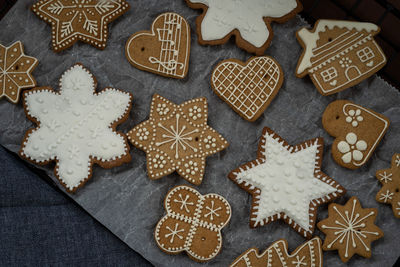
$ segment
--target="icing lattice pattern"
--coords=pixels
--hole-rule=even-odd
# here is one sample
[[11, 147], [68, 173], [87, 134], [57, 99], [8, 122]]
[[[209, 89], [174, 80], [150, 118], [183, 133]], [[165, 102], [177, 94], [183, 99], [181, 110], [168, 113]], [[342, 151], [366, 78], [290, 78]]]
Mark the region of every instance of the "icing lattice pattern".
[[216, 68], [213, 74], [212, 81], [219, 94], [237, 110], [241, 112], [247, 119], [252, 119], [263, 105], [267, 102], [272, 93], [276, 88], [281, 75], [280, 70], [276, 63], [271, 59], [267, 57], [261, 57], [251, 60], [247, 66], [243, 67], [236, 63], [232, 62], [227, 62], [223, 63]]

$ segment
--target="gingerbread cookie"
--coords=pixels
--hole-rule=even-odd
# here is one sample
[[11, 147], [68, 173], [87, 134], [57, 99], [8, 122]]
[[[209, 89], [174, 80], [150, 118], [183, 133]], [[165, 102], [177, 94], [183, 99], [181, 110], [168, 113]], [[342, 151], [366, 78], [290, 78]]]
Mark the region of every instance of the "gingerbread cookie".
[[300, 234], [310, 239], [314, 231], [318, 205], [331, 201], [345, 193], [345, 189], [321, 171], [323, 148], [323, 138], [315, 138], [292, 147], [284, 140], [269, 128], [265, 127], [258, 147], [258, 154], [257, 159], [243, 165], [231, 172], [228, 177], [253, 196], [250, 220], [250, 227], [262, 226], [278, 219], [282, 219]]
[[165, 209], [167, 213], [158, 223], [154, 233], [156, 242], [160, 249], [169, 254], [177, 254], [184, 251], [194, 260], [201, 262], [207, 261], [215, 257], [220, 251], [222, 247], [222, 242], [221, 229], [229, 222], [231, 215], [231, 208], [226, 199], [219, 195], [213, 194], [202, 195], [190, 186], [178, 186], [169, 191], [164, 202]]
[[384, 235], [381, 229], [374, 224], [377, 214], [377, 209], [373, 208], [363, 209], [357, 197], [352, 197], [344, 206], [334, 203], [330, 204], [328, 208], [329, 216], [324, 220], [320, 221], [317, 225], [320, 230], [326, 235], [322, 248], [324, 251], [337, 250], [342, 261], [347, 262], [355, 253], [366, 258], [371, 258], [371, 242], [380, 238]]
[[376, 178], [382, 183], [382, 187], [379, 191], [376, 196], [376, 200], [381, 203], [390, 204], [392, 205], [392, 209], [394, 214], [397, 218], [400, 218], [400, 158], [400, 154], [394, 154], [392, 158], [391, 168], [389, 169], [378, 170], [376, 173]]
[[321, 241], [319, 237], [314, 237], [314, 238], [306, 242], [297, 248], [292, 254], [288, 254], [288, 245], [286, 239], [281, 239], [275, 242], [261, 254], [259, 252], [257, 248], [250, 248], [236, 259], [229, 267], [263, 267], [267, 266], [282, 267], [300, 267], [304, 266], [323, 267], [323, 258], [321, 246]]
[[104, 49], [106, 46], [108, 31], [107, 25], [114, 20], [126, 12], [129, 8], [129, 4], [124, 0], [41, 0], [32, 6], [32, 11], [41, 19], [52, 25], [52, 47], [55, 52], [59, 52], [70, 47], [78, 40], [88, 43], [99, 49]]
[[5, 96], [11, 103], [18, 103], [21, 89], [30, 88], [36, 86], [36, 82], [34, 78], [31, 73], [34, 69], [38, 63], [37, 59], [33, 57], [25, 55], [22, 43], [19, 40], [8, 47], [6, 47], [0, 44], [0, 86], [1, 90], [0, 99]]
[[297, 77], [302, 78], [308, 74], [314, 84], [322, 95], [329, 95], [339, 92], [357, 84], [374, 74], [386, 64], [386, 58], [382, 50], [373, 38], [381, 30], [378, 26], [371, 23], [334, 20], [318, 20], [315, 24], [314, 28], [310, 31], [305, 28], [300, 29], [296, 35], [299, 42], [303, 48], [303, 52], [298, 62], [296, 72]]
[[183, 17], [176, 13], [168, 12], [160, 15], [155, 19], [152, 25], [151, 31], [141, 31], [132, 35], [126, 43], [125, 52], [127, 58], [131, 64], [139, 69], [158, 74], [163, 76], [181, 79], [185, 77], [188, 71], [190, 51], [190, 28], [187, 22]]
[[283, 72], [279, 64], [273, 58], [266, 56], [261, 57], [252, 57], [245, 63], [236, 59], [228, 59], [221, 62], [214, 68], [211, 79], [211, 84], [214, 91], [219, 97], [230, 105], [232, 109], [245, 119], [249, 121], [255, 121], [265, 110], [277, 94], [283, 82]]
[[198, 40], [201, 45], [219, 45], [227, 42], [231, 36], [235, 36], [237, 46], [249, 52], [258, 55], [263, 55], [265, 51], [269, 46], [273, 36], [272, 29], [270, 25], [272, 21], [280, 23], [286, 22], [302, 10], [302, 4], [297, 0], [234, 0], [186, 0], [189, 7], [203, 10], [203, 14], [196, 19]]
[[158, 179], [175, 171], [186, 180], [196, 185], [201, 184], [203, 178], [205, 167], [205, 160], [207, 156], [214, 154], [226, 148], [228, 144], [224, 138], [207, 124], [208, 113], [207, 100], [204, 98], [198, 98], [187, 101], [183, 104], [177, 105], [159, 95], [155, 94], [152, 99], [149, 120], [141, 123], [128, 132], [128, 138], [133, 145], [146, 152], [147, 160], [147, 171], [150, 179]]
[[332, 154], [335, 161], [342, 166], [351, 169], [357, 169], [367, 162], [385, 134], [389, 126], [390, 122], [386, 117], [371, 110], [346, 100], [337, 100], [328, 105], [323, 114], [322, 119], [322, 123], [325, 130], [332, 136], [336, 137], [332, 145]]
[[65, 71], [60, 80], [60, 88], [59, 93], [48, 87], [40, 87], [24, 92], [24, 106], [27, 117], [38, 126], [27, 131], [23, 140], [20, 152], [21, 157], [34, 163], [43, 165], [55, 160], [56, 164], [54, 171], [56, 176], [67, 191], [73, 192], [85, 184], [92, 175], [92, 167], [95, 162], [104, 168], [110, 168], [131, 160], [128, 143], [125, 135], [115, 130], [116, 126], [127, 119], [130, 111], [132, 98], [132, 94], [112, 88], [107, 88], [97, 93], [95, 91], [97, 84], [94, 76], [83, 65], [77, 64]]

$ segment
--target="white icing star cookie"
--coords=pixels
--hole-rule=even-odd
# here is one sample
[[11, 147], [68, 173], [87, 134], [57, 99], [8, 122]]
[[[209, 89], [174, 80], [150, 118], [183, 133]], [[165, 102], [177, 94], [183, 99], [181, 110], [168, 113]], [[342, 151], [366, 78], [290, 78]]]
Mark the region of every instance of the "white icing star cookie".
[[258, 55], [262, 55], [271, 42], [273, 34], [270, 24], [273, 20], [280, 23], [285, 22], [302, 10], [302, 4], [297, 0], [186, 0], [187, 4], [192, 8], [199, 9], [203, 9], [203, 13], [197, 20], [197, 31], [200, 44], [218, 45], [226, 43], [232, 35], [236, 35], [236, 42], [238, 46], [247, 51]]
[[321, 171], [323, 144], [323, 138], [315, 138], [292, 147], [284, 140], [269, 128], [265, 127], [260, 141], [257, 159], [241, 166], [231, 172], [228, 176], [241, 187], [253, 195], [253, 199], [250, 223], [251, 227], [261, 226], [277, 219], [282, 219], [306, 238], [311, 238], [315, 227], [317, 207], [322, 204], [328, 202], [345, 193], [345, 189]]
[[125, 135], [115, 131], [116, 126], [127, 119], [131, 106], [132, 94], [112, 88], [107, 88], [98, 93], [94, 93], [97, 84], [93, 75], [80, 64], [76, 64], [64, 73], [60, 80], [60, 91], [56, 92], [49, 87], [35, 88], [24, 93], [24, 106], [27, 117], [39, 126], [27, 131], [20, 152], [22, 157], [35, 163], [43, 165], [56, 160], [55, 174], [65, 188], [70, 192], [74, 191], [85, 183], [92, 176], [92, 164], [96, 163], [105, 168], [110, 168], [131, 160], [128, 143]]

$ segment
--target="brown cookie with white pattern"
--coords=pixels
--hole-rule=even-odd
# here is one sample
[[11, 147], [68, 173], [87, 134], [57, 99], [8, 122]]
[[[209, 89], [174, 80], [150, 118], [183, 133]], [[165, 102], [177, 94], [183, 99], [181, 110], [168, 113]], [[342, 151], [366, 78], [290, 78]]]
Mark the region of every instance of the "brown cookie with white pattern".
[[388, 129], [390, 122], [386, 117], [370, 109], [365, 108], [361, 106], [346, 100], [338, 100], [329, 104], [325, 110], [322, 117], [322, 123], [324, 128], [328, 133], [336, 138], [332, 145], [332, 154], [335, 161], [342, 166], [351, 169], [357, 169], [366, 163], [372, 155], [375, 150]]

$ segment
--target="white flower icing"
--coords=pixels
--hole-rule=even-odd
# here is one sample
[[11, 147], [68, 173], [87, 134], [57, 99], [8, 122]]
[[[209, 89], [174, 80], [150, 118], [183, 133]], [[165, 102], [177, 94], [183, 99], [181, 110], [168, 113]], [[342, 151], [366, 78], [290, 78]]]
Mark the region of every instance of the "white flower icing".
[[263, 19], [264, 17], [279, 18], [293, 11], [297, 6], [297, 0], [209, 0], [189, 0], [193, 3], [200, 3], [209, 7], [201, 25], [201, 30], [202, 38], [208, 41], [222, 39], [236, 28], [239, 31], [242, 38], [256, 47], [261, 47], [269, 38], [269, 31]]
[[60, 93], [48, 89], [34, 90], [26, 94], [25, 101], [27, 114], [35, 119], [40, 123], [39, 127], [30, 132], [26, 140], [23, 144], [22, 155], [38, 163], [42, 163], [52, 160], [57, 160], [56, 173], [69, 190], [77, 188], [91, 173], [92, 158], [102, 162], [115, 160], [127, 154], [127, 145], [123, 136], [113, 131], [111, 125], [123, 117], [129, 109], [131, 100], [131, 95], [109, 87], [96, 95], [94, 77], [83, 67], [77, 64], [64, 73], [60, 81]]

